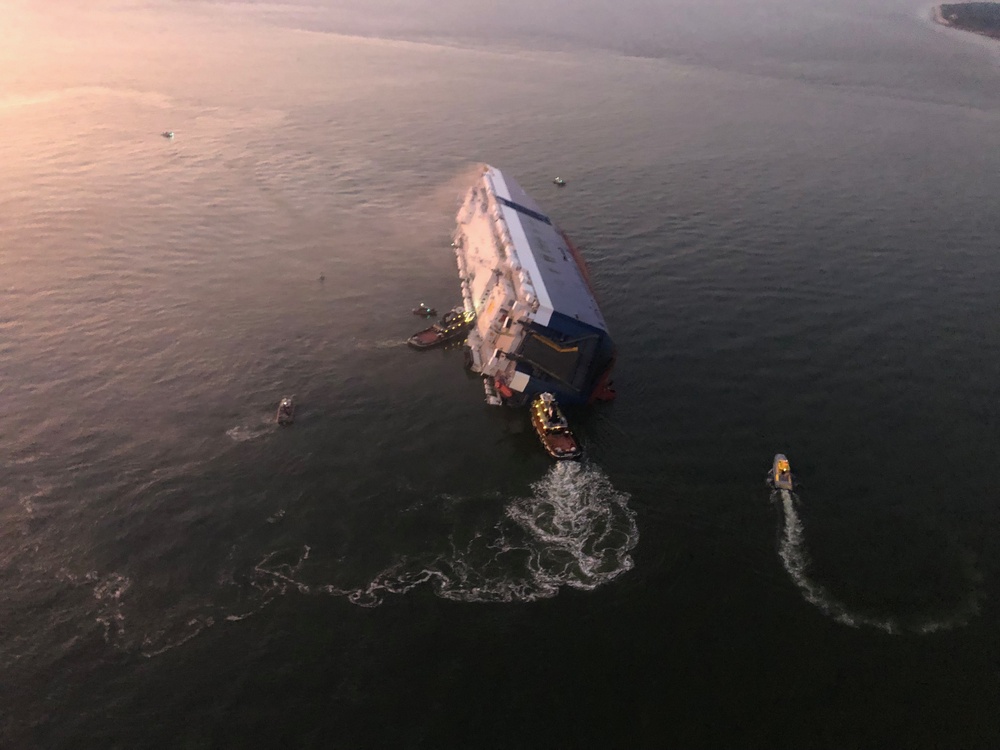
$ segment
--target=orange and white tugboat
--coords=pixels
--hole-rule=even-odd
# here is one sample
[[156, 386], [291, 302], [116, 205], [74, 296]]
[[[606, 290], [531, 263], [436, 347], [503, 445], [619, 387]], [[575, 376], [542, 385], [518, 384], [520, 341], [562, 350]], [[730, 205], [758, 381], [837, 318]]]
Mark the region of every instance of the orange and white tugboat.
[[534, 398], [530, 408], [531, 422], [543, 446], [549, 455], [556, 459], [569, 459], [578, 458], [581, 454], [580, 447], [569, 428], [567, 421], [561, 411], [552, 393], [545, 392]]
[[769, 482], [774, 489], [791, 491], [793, 488], [793, 480], [788, 459], [784, 454], [776, 454], [774, 458], [772, 469], [769, 476]]
[[460, 306], [448, 312], [436, 323], [430, 327], [416, 333], [409, 338], [407, 342], [410, 346], [419, 349], [428, 349], [454, 340], [463, 339], [475, 321], [475, 315]]

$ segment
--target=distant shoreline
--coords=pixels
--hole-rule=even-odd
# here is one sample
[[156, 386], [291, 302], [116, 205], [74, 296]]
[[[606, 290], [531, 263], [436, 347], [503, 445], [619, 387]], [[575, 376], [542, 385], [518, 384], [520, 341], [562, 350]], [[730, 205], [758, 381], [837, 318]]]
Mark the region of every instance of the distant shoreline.
[[933, 18], [935, 22], [943, 26], [973, 33], [1000, 41], [1000, 2], [972, 2], [957, 4], [942, 4], [933, 7]]

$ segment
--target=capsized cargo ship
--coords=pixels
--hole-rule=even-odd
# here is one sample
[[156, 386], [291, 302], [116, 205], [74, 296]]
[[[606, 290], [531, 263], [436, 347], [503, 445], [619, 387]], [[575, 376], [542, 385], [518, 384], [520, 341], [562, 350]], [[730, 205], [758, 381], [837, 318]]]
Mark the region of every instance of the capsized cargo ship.
[[616, 351], [591, 287], [586, 265], [571, 241], [513, 178], [485, 164], [476, 183], [471, 187], [459, 211], [454, 242], [465, 310], [475, 315], [475, 322], [466, 339], [469, 369], [482, 374], [488, 403], [526, 404], [534, 394], [552, 392], [560, 403], [586, 403], [613, 398], [610, 377]]

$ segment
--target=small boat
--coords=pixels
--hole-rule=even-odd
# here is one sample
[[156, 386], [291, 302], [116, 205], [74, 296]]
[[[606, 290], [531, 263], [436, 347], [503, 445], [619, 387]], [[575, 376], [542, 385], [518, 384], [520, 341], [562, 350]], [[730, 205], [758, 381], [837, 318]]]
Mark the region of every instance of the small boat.
[[531, 422], [543, 446], [548, 454], [555, 459], [571, 459], [579, 457], [581, 453], [580, 447], [569, 428], [568, 423], [561, 411], [552, 393], [542, 393], [532, 401], [530, 409]]
[[788, 459], [782, 454], [776, 454], [774, 460], [771, 472], [769, 476], [769, 482], [775, 489], [792, 491], [793, 487], [793, 480]]
[[172, 131], [165, 131], [160, 134], [165, 138], [172, 139], [174, 136], [174, 132]]
[[277, 424], [282, 425], [292, 424], [294, 420], [294, 413], [295, 407], [292, 397], [283, 397], [280, 402], [277, 410], [276, 419]]
[[556, 177], [553, 181], [554, 184], [561, 187], [566, 185], [566, 181], [562, 178], [560, 177]]
[[421, 302], [419, 306], [413, 309], [412, 312], [415, 315], [426, 317], [431, 317], [437, 314], [436, 309], [428, 306]]
[[428, 349], [453, 340], [464, 339], [465, 334], [473, 325], [475, 318], [474, 313], [466, 311], [460, 306], [448, 312], [436, 323], [430, 327], [412, 335], [407, 342], [410, 346], [419, 349]]

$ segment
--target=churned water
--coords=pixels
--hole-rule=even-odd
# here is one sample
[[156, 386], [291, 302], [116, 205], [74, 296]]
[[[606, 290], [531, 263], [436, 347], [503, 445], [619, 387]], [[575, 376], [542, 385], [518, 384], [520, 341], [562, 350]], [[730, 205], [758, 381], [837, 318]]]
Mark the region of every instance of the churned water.
[[[994, 747], [1000, 739], [1000, 653], [997, 646], [1000, 329], [1000, 47], [928, 23], [926, 6], [835, 0], [821, 7], [782, 0], [553, 3], [203, 2], [4, 2], [0, 29], [0, 738], [4, 747]], [[458, 350], [410, 352], [404, 340], [421, 322], [408, 313], [420, 300], [444, 309], [459, 297], [450, 236], [458, 203], [481, 161], [509, 170], [582, 248], [618, 349], [617, 402], [569, 413], [587, 451], [582, 464], [551, 465], [522, 412], [488, 409]], [[771, 497], [763, 476], [777, 451], [788, 455], [801, 482], [795, 493]], [[296, 425], [278, 429], [272, 415], [283, 394], [298, 400]]]

